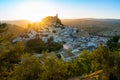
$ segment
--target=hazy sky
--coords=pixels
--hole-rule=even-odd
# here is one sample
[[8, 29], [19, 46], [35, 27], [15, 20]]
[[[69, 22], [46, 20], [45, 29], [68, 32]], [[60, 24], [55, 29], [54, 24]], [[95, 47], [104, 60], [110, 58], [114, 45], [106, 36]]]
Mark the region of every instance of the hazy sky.
[[120, 0], [0, 0], [0, 20], [7, 20], [24, 19], [35, 20], [39, 20], [44, 17], [50, 15], [54, 16], [57, 12], [58, 13], [60, 18], [92, 18], [115, 18], [120, 19]]

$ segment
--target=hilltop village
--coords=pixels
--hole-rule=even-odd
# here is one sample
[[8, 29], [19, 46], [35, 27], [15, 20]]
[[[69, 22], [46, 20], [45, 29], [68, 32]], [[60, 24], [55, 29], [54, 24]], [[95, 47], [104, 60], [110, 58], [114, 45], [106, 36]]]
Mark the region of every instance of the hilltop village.
[[76, 58], [78, 55], [79, 57], [80, 52], [84, 50], [92, 51], [93, 50], [99, 46], [101, 45], [106, 46], [106, 44], [109, 39], [109, 38], [98, 36], [88, 34], [85, 30], [79, 29], [74, 27], [73, 29], [72, 27], [65, 25], [63, 25], [58, 17], [58, 15], [54, 16], [49, 16], [45, 18], [41, 21], [41, 25], [37, 26], [33, 26], [37, 28], [35, 29], [34, 29], [30, 27], [28, 29], [26, 33], [23, 33], [12, 40], [13, 43], [20, 41], [25, 42], [35, 38], [39, 38], [46, 43], [49, 42], [50, 39], [52, 39], [54, 43], [58, 43], [63, 45], [63, 48], [57, 51], [57, 54], [61, 55], [61, 57], [62, 57], [64, 61], [66, 61]]

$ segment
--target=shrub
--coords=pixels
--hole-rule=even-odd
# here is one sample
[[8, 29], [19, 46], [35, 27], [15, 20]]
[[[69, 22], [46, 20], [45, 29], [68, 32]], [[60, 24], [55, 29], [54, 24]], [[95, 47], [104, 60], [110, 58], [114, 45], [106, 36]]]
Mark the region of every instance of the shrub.
[[27, 40], [26, 47], [28, 50], [30, 49], [37, 53], [41, 53], [42, 51], [46, 51], [46, 50], [50, 52], [52, 51], [56, 51], [62, 48], [62, 45], [58, 43], [56, 43], [52, 41], [50, 41], [46, 43], [40, 39], [38, 38], [34, 38], [36, 39], [32, 39], [28, 41]]

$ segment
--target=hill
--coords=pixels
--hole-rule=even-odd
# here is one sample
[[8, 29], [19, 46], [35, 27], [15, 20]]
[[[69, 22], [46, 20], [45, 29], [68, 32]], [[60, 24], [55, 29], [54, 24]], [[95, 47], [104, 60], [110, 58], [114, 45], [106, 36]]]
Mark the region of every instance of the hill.
[[0, 32], [1, 30], [0, 35], [0, 44], [5, 44], [10, 43], [13, 38], [19, 35], [27, 29], [24, 29], [24, 28], [14, 25], [4, 23], [6, 24], [5, 27], [6, 28], [0, 28]]
[[[81, 29], [83, 29], [88, 32], [88, 33], [93, 34], [104, 36], [107, 36], [120, 35], [120, 19], [99, 19], [89, 18], [85, 18], [83, 19], [61, 19], [61, 23], [64, 23], [62, 24], [67, 25]], [[1, 21], [4, 22], [11, 24], [20, 26], [24, 28], [26, 28], [31, 22], [27, 20], [16, 20], [12, 21]]]
[[[68, 25], [74, 27], [83, 28], [98, 27], [103, 27], [101, 28], [106, 27], [112, 28], [116, 27], [116, 28], [120, 27], [120, 19], [102, 19], [88, 18], [85, 18], [81, 19], [61, 19], [61, 21], [64, 25]], [[31, 23], [29, 20], [20, 20], [6, 21], [5, 21], [4, 20], [0, 22], [5, 22], [11, 24], [16, 25], [23, 27], [27, 27], [28, 24]]]
[[[109, 40], [105, 37], [90, 35], [86, 37], [80, 34], [85, 34], [85, 30], [78, 30], [78, 28], [72, 28], [69, 26], [63, 25], [59, 19], [59, 18], [55, 17], [48, 17], [44, 18], [42, 23], [47, 23], [45, 24], [36, 26], [35, 22], [28, 27], [29, 30], [27, 30], [18, 26], [13, 25], [9, 24], [4, 24], [0, 25], [0, 29], [2, 29], [1, 33], [0, 34], [0, 80], [53, 80], [120, 80], [120, 51], [120, 47], [119, 36], [114, 37]], [[43, 29], [35, 30], [37, 29], [33, 27], [43, 27]], [[107, 45], [102, 45], [102, 43]], [[95, 27], [96, 29], [99, 27]]]
[[108, 26], [112, 26], [116, 27], [120, 26], [120, 19], [96, 19], [92, 18], [94, 19], [90, 18], [86, 18], [84, 19], [61, 19], [62, 23], [68, 25], [72, 26], [81, 27], [83, 26], [86, 27], [99, 26], [99, 27], [104, 26], [102, 27]]
[[29, 20], [11, 20], [13, 21], [7, 20], [3, 20], [0, 22], [5, 23], [6, 23], [19, 26], [25, 28], [27, 28], [28, 24], [31, 23]]
[[61, 20], [63, 24], [73, 26], [71, 27], [76, 27], [80, 29], [83, 29], [90, 33], [100, 35], [104, 35], [109, 36], [117, 34], [118, 36], [120, 33], [120, 19], [97, 19], [88, 18], [84, 19], [63, 19]]

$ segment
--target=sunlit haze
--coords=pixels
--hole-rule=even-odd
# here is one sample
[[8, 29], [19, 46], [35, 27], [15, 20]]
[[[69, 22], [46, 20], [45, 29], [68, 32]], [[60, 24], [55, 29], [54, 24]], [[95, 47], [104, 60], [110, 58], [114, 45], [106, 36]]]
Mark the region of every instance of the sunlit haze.
[[53, 16], [57, 13], [58, 13], [60, 18], [70, 19], [77, 18], [114, 18], [119, 19], [120, 17], [120, 12], [119, 7], [120, 1], [118, 0], [0, 0], [0, 20], [16, 20], [25, 19], [33, 21], [39, 21], [43, 18], [47, 16]]

